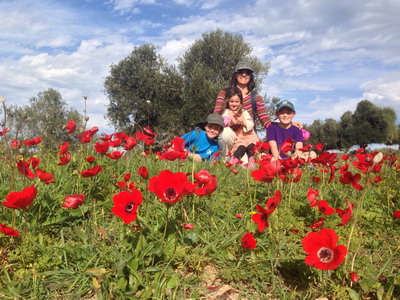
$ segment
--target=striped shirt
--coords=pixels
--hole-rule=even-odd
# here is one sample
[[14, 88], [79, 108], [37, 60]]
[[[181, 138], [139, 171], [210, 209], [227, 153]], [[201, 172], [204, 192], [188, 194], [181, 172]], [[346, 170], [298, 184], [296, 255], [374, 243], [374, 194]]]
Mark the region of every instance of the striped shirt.
[[[263, 99], [261, 95], [257, 94], [256, 97], [256, 113], [261, 123], [264, 127], [267, 127], [267, 124], [271, 122], [269, 115], [268, 115], [266, 107], [265, 107]], [[223, 105], [226, 93], [226, 90], [222, 90], [218, 93], [215, 105], [214, 112], [215, 113], [221, 114], [224, 110]], [[251, 94], [250, 94], [243, 99], [243, 107], [253, 118], [253, 112], [252, 105]]]

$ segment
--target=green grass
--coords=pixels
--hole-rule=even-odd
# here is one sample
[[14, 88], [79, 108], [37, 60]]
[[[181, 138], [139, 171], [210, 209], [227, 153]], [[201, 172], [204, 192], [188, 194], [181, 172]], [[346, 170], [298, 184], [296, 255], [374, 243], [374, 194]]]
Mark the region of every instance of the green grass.
[[[155, 155], [143, 157], [140, 149], [135, 149], [119, 160], [112, 160], [93, 151], [91, 143], [72, 153], [73, 158], [67, 166], [57, 166], [58, 157], [56, 152], [41, 150], [37, 153], [41, 160], [40, 168], [54, 175], [55, 183], [45, 185], [36, 178], [30, 181], [22, 176], [15, 168], [16, 155], [1, 153], [0, 180], [0, 197], [4, 200], [7, 194], [35, 184], [39, 192], [33, 204], [26, 210], [14, 210], [1, 206], [0, 211], [0, 222], [20, 231], [20, 236], [12, 238], [0, 233], [0, 296], [5, 299], [71, 299], [96, 297], [100, 299], [195, 299], [211, 297], [225, 286], [229, 286], [228, 293], [237, 293], [244, 299], [311, 299], [321, 297], [333, 299], [360, 299], [365, 298], [390, 299], [400, 295], [400, 244], [399, 239], [400, 221], [393, 218], [393, 211], [400, 209], [399, 196], [399, 167], [384, 165], [380, 175], [384, 180], [374, 186], [365, 182], [368, 174], [362, 174], [361, 184], [366, 188], [362, 192], [339, 182], [337, 173], [333, 182], [328, 185], [326, 173], [324, 181], [313, 183], [308, 177], [322, 175], [319, 167], [304, 169], [300, 182], [288, 184], [276, 179], [270, 183], [253, 181], [249, 170], [238, 167], [239, 173], [235, 174], [223, 164], [159, 161]], [[310, 209], [306, 195], [309, 187], [320, 190], [320, 199], [328, 201], [332, 207], [346, 208], [345, 199], [356, 204], [351, 222], [345, 226], [335, 226], [341, 221], [337, 213], [327, 217], [323, 227], [334, 229], [339, 237], [339, 243], [348, 246], [350, 234], [353, 230], [346, 261], [333, 271], [322, 271], [304, 264], [305, 253], [302, 247], [302, 239], [311, 229], [307, 228], [322, 216], [317, 209]], [[190, 173], [205, 169], [218, 178], [218, 189], [209, 196], [185, 196], [184, 200], [171, 206], [167, 225], [166, 220], [167, 206], [147, 190], [148, 180], [139, 177], [136, 172], [139, 166], [147, 166], [151, 177], [165, 169]], [[132, 180], [144, 197], [137, 220], [127, 225], [111, 212], [113, 196], [121, 191], [117, 184], [125, 173], [132, 173]], [[269, 219], [270, 227], [260, 234], [251, 218], [257, 203], [265, 207], [265, 201], [273, 195], [278, 188], [282, 193], [284, 199]], [[82, 178], [79, 172], [92, 166], [83, 159], [93, 154], [104, 170], [92, 178]], [[75, 210], [62, 208], [63, 199], [70, 194], [86, 194], [84, 204]], [[246, 232], [254, 233], [258, 245], [254, 250], [242, 249], [241, 238]], [[357, 284], [351, 283], [348, 275], [353, 269], [361, 278]], [[192, 231], [183, 229], [182, 223], [194, 224]], [[243, 219], [236, 218], [235, 213], [243, 213]], [[340, 160], [335, 164], [339, 167], [345, 163]], [[361, 171], [351, 167], [353, 174]], [[214, 291], [206, 287], [217, 286]], [[207, 273], [210, 269], [214, 270], [213, 274]]]

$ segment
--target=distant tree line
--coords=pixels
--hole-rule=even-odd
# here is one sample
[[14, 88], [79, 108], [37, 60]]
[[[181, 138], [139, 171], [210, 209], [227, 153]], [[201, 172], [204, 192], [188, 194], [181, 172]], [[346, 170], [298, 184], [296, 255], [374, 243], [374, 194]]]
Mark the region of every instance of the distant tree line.
[[364, 147], [371, 143], [380, 143], [390, 145], [399, 144], [400, 132], [400, 127], [396, 123], [397, 116], [394, 110], [386, 107], [382, 108], [375, 105], [366, 99], [358, 103], [356, 109], [353, 113], [349, 111], [345, 112], [341, 117], [339, 121], [329, 118], [323, 121], [319, 120], [315, 120], [311, 125], [304, 127], [312, 134], [308, 143], [314, 144], [322, 142], [326, 144], [326, 150], [335, 149], [347, 150], [354, 145], [358, 145]]

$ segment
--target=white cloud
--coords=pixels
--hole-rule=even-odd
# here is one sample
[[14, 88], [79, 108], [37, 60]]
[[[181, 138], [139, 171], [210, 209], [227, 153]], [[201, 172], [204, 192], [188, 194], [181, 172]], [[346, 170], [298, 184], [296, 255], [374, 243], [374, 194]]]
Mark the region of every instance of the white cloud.
[[165, 43], [160, 49], [160, 54], [167, 59], [170, 64], [175, 64], [177, 63], [176, 59], [184, 54], [185, 51], [189, 48], [190, 44], [192, 44], [194, 40], [186, 38], [183, 38], [179, 40], [170, 40]]

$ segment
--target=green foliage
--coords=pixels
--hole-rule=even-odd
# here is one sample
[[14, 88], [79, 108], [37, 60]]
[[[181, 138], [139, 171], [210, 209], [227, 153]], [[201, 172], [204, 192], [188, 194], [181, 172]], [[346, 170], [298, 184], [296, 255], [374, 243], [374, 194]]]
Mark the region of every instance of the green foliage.
[[[113, 125], [120, 130], [132, 131], [132, 120], [141, 125], [150, 124], [156, 128], [158, 132], [168, 132], [171, 136], [185, 133], [189, 127], [205, 120], [208, 114], [212, 112], [218, 91], [228, 86], [238, 60], [247, 60], [252, 63], [257, 75], [257, 81], [259, 85], [267, 74], [269, 67], [269, 63], [263, 63], [251, 54], [252, 49], [249, 44], [244, 41], [241, 35], [216, 30], [212, 32], [203, 34], [201, 39], [195, 41], [179, 60], [178, 70], [168, 65], [162, 57], [156, 53], [155, 47], [151, 45], [143, 45], [135, 48], [132, 53], [117, 64], [111, 66], [110, 74], [105, 81], [105, 91], [110, 101], [107, 116]], [[146, 100], [150, 100], [152, 104], [148, 104]]]
[[377, 143], [394, 144], [398, 139], [398, 135], [396, 121], [397, 116], [394, 110], [386, 107], [381, 108], [366, 100], [359, 102], [356, 109], [353, 113], [349, 111], [345, 112], [341, 117], [340, 122], [330, 118], [324, 121], [316, 120], [309, 126], [304, 126], [311, 134], [310, 143], [314, 144], [321, 142], [326, 143], [326, 149], [348, 149], [354, 145], [358, 145], [364, 147], [371, 143]]
[[64, 141], [72, 142], [78, 140], [67, 135], [64, 127], [69, 120], [74, 120], [79, 128], [83, 126], [83, 117], [76, 109], [70, 108], [59, 92], [51, 88], [41, 92], [35, 97], [30, 98], [28, 105], [20, 107], [13, 105], [7, 108], [7, 126], [10, 130], [14, 139], [29, 139], [41, 136], [43, 141], [43, 145], [47, 148], [60, 144]]

